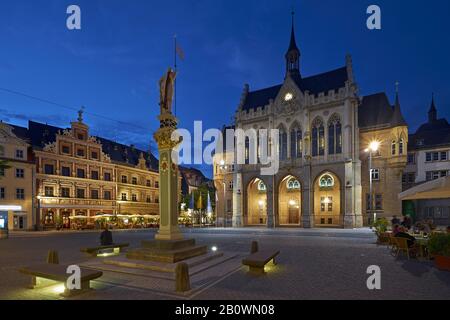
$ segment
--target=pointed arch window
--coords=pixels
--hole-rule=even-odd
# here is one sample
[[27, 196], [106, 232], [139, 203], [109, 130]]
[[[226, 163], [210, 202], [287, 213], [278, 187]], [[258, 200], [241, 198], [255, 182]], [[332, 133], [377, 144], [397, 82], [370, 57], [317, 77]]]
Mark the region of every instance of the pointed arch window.
[[287, 131], [282, 128], [280, 128], [279, 131], [279, 144], [278, 149], [279, 159], [282, 160], [286, 160], [287, 158]]
[[258, 191], [264, 192], [267, 191], [267, 188], [265, 184], [261, 179], [258, 184]]
[[245, 164], [249, 164], [249, 158], [250, 160], [249, 153], [250, 149], [249, 151], [250, 144], [249, 137], [246, 137], [245, 140]]
[[399, 142], [399, 155], [403, 155], [404, 153], [404, 141], [402, 137]]
[[391, 154], [394, 155], [396, 154], [396, 142], [394, 139], [391, 144]]
[[342, 129], [340, 120], [339, 116], [335, 115], [333, 115], [330, 120], [329, 122], [328, 129], [328, 153], [332, 155], [335, 154], [341, 154], [342, 152]]
[[300, 184], [298, 180], [296, 179], [290, 179], [287, 183], [287, 189], [290, 190], [299, 190], [300, 188]]
[[298, 128], [296, 128], [291, 130], [290, 137], [290, 139], [291, 159], [301, 158], [303, 150], [301, 149], [303, 148], [302, 141], [302, 130]]
[[312, 155], [313, 157], [318, 156], [322, 156], [324, 155], [325, 147], [325, 138], [324, 134], [325, 132], [324, 125], [322, 120], [318, 118], [313, 122], [312, 137]]
[[319, 181], [319, 186], [322, 188], [326, 188], [333, 187], [334, 185], [334, 178], [330, 175], [326, 174], [322, 176]]

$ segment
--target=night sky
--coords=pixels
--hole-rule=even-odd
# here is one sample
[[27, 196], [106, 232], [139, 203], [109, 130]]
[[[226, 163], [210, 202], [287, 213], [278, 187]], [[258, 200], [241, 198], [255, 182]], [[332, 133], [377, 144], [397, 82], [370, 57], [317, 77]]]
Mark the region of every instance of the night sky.
[[[252, 90], [281, 83], [284, 77], [284, 55], [288, 46], [291, 23], [291, 9], [294, 5], [297, 42], [302, 53], [301, 75], [308, 76], [344, 66], [346, 53], [352, 54], [355, 74], [362, 95], [385, 91], [393, 103], [396, 80], [400, 82], [400, 95], [402, 110], [412, 133], [425, 120], [433, 91], [439, 115], [450, 119], [450, 23], [450, 0], [413, 1], [317, 0], [290, 1], [262, 0], [164, 0], [78, 0], [72, 1], [52, 0], [2, 0], [0, 6], [0, 88], [16, 91], [76, 109], [82, 105], [86, 106], [85, 122], [91, 126], [91, 133], [149, 150], [152, 132], [159, 126], [156, 118], [159, 108], [158, 80], [173, 62], [173, 35], [177, 34], [179, 43], [185, 53], [185, 60], [179, 62], [177, 115], [181, 121], [180, 126], [191, 130], [194, 120], [203, 120], [204, 128], [220, 127], [229, 123], [238, 105], [244, 83], [249, 83]], [[14, 124], [26, 126], [28, 119], [64, 127], [77, 118], [75, 111], [0, 90], [0, 119]], [[382, 8], [382, 31], [369, 31], [366, 27], [366, 8], [376, 3]], [[66, 27], [66, 8], [71, 4], [80, 5], [82, 13], [82, 31], [69, 31]], [[211, 168], [202, 166], [204, 173], [211, 177]]]

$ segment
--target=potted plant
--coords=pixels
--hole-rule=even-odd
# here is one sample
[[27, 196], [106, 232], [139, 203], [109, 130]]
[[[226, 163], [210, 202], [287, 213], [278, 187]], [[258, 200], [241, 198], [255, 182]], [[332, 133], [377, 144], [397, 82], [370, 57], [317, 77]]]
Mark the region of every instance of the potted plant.
[[377, 236], [377, 242], [378, 244], [382, 244], [386, 243], [387, 240], [383, 235], [387, 230], [389, 224], [388, 220], [384, 217], [383, 217], [376, 220], [372, 223], [372, 227]]
[[441, 270], [450, 271], [450, 234], [433, 234], [430, 239], [428, 243], [428, 248], [429, 252], [434, 258], [436, 267]]

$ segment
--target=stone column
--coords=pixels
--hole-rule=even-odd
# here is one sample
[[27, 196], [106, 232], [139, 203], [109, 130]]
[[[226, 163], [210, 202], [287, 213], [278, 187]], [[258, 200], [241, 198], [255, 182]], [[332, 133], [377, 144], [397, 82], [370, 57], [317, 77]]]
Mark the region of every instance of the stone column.
[[275, 224], [274, 203], [274, 188], [273, 177], [267, 177], [266, 181], [267, 192], [266, 196], [267, 200], [266, 208], [267, 212], [267, 227], [270, 228], [275, 228]]
[[347, 162], [345, 165], [345, 181], [342, 182], [346, 185], [341, 189], [344, 194], [343, 198], [344, 214], [344, 228], [358, 228], [363, 226], [361, 206], [362, 199], [361, 174], [361, 164], [358, 162]]
[[310, 157], [306, 155], [305, 159], [306, 165], [304, 166], [305, 178], [302, 187], [302, 219], [301, 223], [303, 228], [314, 228], [314, 191], [313, 178], [311, 175], [311, 170], [312, 170], [311, 166]]
[[182, 240], [183, 236], [178, 226], [178, 167], [172, 156], [172, 150], [181, 142], [171, 140], [172, 133], [176, 130], [177, 120], [172, 114], [167, 113], [160, 116], [161, 128], [155, 133], [154, 137], [158, 144], [160, 158], [159, 161], [159, 196], [160, 218], [160, 227], [158, 232], [155, 237], [156, 240]]
[[233, 179], [234, 183], [233, 194], [233, 211], [232, 224], [234, 228], [238, 228], [243, 227], [242, 214], [242, 210], [243, 206], [242, 201], [242, 174], [240, 173], [235, 173]]

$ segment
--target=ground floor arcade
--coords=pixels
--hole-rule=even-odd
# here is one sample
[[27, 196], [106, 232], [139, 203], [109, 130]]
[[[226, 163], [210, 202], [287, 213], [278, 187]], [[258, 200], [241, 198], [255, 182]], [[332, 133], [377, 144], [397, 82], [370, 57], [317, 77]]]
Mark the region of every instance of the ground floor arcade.
[[258, 226], [277, 227], [301, 227], [305, 228], [318, 227], [351, 228], [362, 227], [364, 219], [361, 208], [362, 199], [361, 192], [361, 184], [358, 178], [359, 173], [354, 166], [342, 166], [336, 170], [328, 170], [321, 168], [311, 170], [305, 174], [305, 170], [295, 172], [287, 170], [274, 176], [261, 176], [250, 173], [237, 174], [235, 183], [242, 188], [236, 190], [233, 199], [234, 204], [233, 217], [233, 225], [244, 227]]

